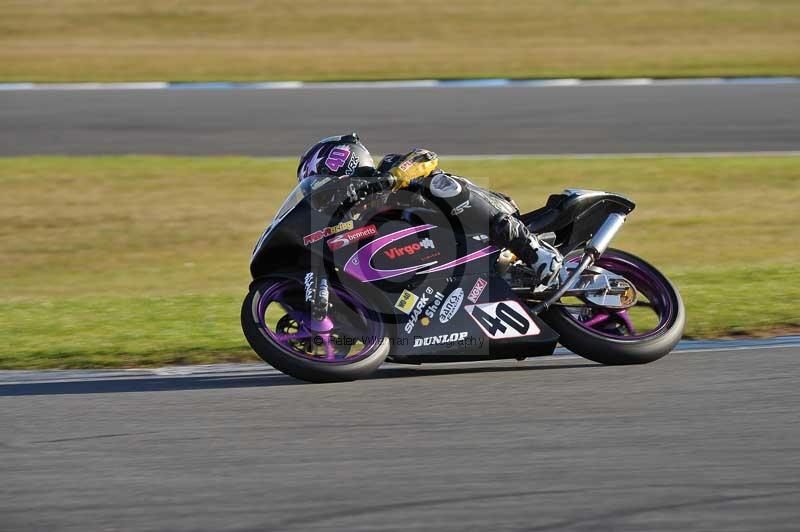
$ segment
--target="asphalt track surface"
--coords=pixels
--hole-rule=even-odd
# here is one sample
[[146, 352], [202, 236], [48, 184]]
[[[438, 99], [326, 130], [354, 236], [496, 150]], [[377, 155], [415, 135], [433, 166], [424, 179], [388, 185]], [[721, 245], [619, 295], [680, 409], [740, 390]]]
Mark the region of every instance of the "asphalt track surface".
[[[0, 383], [0, 530], [350, 530], [727, 530], [797, 530], [800, 514], [800, 350], [796, 345], [675, 353], [648, 367], [605, 367], [574, 357], [452, 366], [386, 367], [366, 381], [310, 386], [273, 372], [211, 375], [138, 375]], [[129, 153], [295, 155], [312, 139], [330, 132], [359, 130], [376, 153], [420, 144], [451, 154], [620, 153], [796, 150], [800, 145], [800, 86], [746, 86], [329, 90], [0, 92], [0, 155]]]
[[453, 530], [724, 530], [728, 531], [797, 530], [800, 507], [800, 347], [776, 346], [673, 354], [648, 366], [605, 367], [574, 357], [483, 364], [381, 369], [373, 379], [343, 384], [307, 385], [278, 374], [104, 378], [87, 381], [7, 383], [0, 385], [0, 530]]
[[167, 154], [200, 155], [237, 154], [295, 157], [319, 136], [357, 130], [376, 154], [424, 146], [445, 154], [527, 154], [776, 151], [800, 150], [800, 84], [754, 85], [525, 87], [358, 89], [225, 90], [0, 91], [0, 156], [40, 154]]

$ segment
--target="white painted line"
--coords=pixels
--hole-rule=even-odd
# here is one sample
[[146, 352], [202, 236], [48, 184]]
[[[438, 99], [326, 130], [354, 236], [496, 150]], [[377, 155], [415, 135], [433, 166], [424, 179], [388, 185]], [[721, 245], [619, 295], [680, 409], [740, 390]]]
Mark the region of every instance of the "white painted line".
[[344, 89], [461, 88], [521, 87], [530, 88], [577, 87], [630, 87], [653, 86], [700, 86], [723, 85], [771, 85], [800, 84], [800, 77], [751, 77], [725, 78], [679, 78], [665, 79], [643, 78], [593, 79], [564, 78], [558, 79], [509, 79], [503, 78], [434, 80], [436, 79], [410, 80], [362, 81], [309, 82], [289, 80], [285, 81], [232, 82], [228, 81], [210, 82], [170, 82], [164, 81], [142, 82], [116, 82], [106, 83], [96, 82], [74, 83], [34, 83], [28, 82], [0, 83], [0, 91], [19, 91], [36, 90], [49, 91], [72, 90], [260, 90], [331, 89], [335, 90]]
[[800, 348], [800, 343], [796, 344], [768, 345], [726, 347], [722, 346], [718, 347], [701, 348], [693, 349], [677, 349], [671, 353], [674, 354], [681, 354], [686, 353], [686, 354], [706, 352], [734, 351], [747, 350], [759, 351], [762, 350], [779, 349]]
[[[66, 90], [73, 91], [88, 91], [111, 90], [161, 90], [169, 88], [169, 83], [165, 82], [122, 82], [120, 83], [75, 83], [53, 84], [32, 84], [29, 90], [42, 91], [62, 91]], [[3, 89], [2, 85], [0, 85], [0, 89]]]
[[662, 86], [700, 85], [712, 85], [725, 84], [726, 82], [725, 78], [715, 77], [717, 78], [678, 78], [654, 80], [654, 84]]
[[565, 87], [581, 85], [584, 81], [577, 78], [565, 78], [561, 79], [526, 80], [518, 80], [512, 83], [513, 86], [528, 87]]
[[392, 89], [399, 88], [439, 88], [443, 86], [437, 80], [411, 80], [407, 81], [390, 81], [360, 82], [331, 82], [309, 83], [302, 84], [299, 88], [312, 90], [327, 89], [384, 89], [388, 88]]
[[[239, 377], [259, 376], [264, 377], [278, 377], [283, 374], [266, 364], [253, 363], [249, 364], [213, 364], [194, 366], [175, 366], [156, 368], [138, 368], [115, 370], [62, 370], [22, 371], [6, 370], [0, 371], [0, 385], [93, 381], [114, 379], [129, 380], [160, 378]], [[682, 342], [671, 354], [694, 354], [706, 352], [739, 351], [748, 350], [758, 351], [776, 349], [800, 349], [800, 336], [766, 339], [691, 341]], [[541, 362], [570, 359], [586, 360], [559, 346], [553, 357], [531, 357], [523, 362]], [[463, 362], [427, 364], [426, 368], [446, 366], [452, 364], [471, 364]], [[389, 363], [384, 367], [397, 368], [408, 368], [407, 365]], [[681, 344], [691, 346], [702, 343], [700, 347], [681, 348]], [[474, 364], [485, 364], [498, 361], [478, 361]]]
[[253, 86], [254, 89], [295, 89], [303, 87], [303, 83], [299, 81], [286, 81], [282, 82], [279, 81], [275, 82], [264, 82], [254, 83]]
[[630, 78], [628, 79], [609, 79], [587, 80], [581, 80], [580, 86], [590, 87], [613, 86], [638, 86], [659, 84], [653, 78]]
[[0, 83], [0, 91], [20, 91], [35, 90], [35, 84], [31, 83]]

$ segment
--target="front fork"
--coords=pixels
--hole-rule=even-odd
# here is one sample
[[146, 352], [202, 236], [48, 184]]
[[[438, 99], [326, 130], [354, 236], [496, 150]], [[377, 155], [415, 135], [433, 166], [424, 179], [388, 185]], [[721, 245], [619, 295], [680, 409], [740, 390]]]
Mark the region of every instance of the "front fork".
[[304, 296], [307, 313], [312, 317], [313, 324], [319, 324], [324, 329], [328, 321], [328, 312], [330, 304], [329, 297], [329, 282], [326, 276], [319, 272], [311, 271], [306, 274], [304, 280]]

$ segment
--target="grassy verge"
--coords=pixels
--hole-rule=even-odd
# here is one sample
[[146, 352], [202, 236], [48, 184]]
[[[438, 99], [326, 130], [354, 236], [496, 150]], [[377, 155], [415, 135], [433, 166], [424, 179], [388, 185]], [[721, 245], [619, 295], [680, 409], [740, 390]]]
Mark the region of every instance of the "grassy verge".
[[578, 0], [489, 3], [478, 0], [342, 0], [332, 3], [319, 0], [173, 0], [64, 0], [57, 2], [11, 0], [0, 3], [0, 81], [230, 80], [281, 79], [311, 80], [482, 77], [574, 77], [769, 75], [795, 75], [800, 73], [800, 3], [792, 0], [700, 0], [688, 1], [638, 0], [592, 1]]
[[[0, 364], [0, 368], [102, 367], [253, 360], [239, 329], [237, 312], [248, 282], [248, 261], [253, 242], [293, 184], [294, 160], [242, 158], [173, 158], [145, 157], [71, 158], [36, 157], [0, 159]], [[715, 337], [736, 334], [764, 334], [777, 328], [800, 326], [799, 298], [800, 251], [796, 244], [800, 195], [800, 157], [733, 157], [719, 158], [444, 160], [442, 166], [514, 196], [524, 211], [540, 206], [546, 196], [567, 186], [613, 190], [635, 198], [639, 206], [614, 244], [651, 260], [676, 281], [686, 301], [689, 315], [687, 334], [693, 337]]]

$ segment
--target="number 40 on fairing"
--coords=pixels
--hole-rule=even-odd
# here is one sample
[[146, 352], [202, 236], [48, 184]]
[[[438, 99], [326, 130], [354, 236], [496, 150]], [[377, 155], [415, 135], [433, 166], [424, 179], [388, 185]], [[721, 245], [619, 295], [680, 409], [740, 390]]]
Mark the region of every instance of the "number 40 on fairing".
[[511, 300], [504, 301], [486, 303], [464, 306], [465, 310], [476, 322], [487, 335], [494, 339], [501, 339], [537, 335], [541, 331], [518, 302]]

